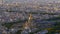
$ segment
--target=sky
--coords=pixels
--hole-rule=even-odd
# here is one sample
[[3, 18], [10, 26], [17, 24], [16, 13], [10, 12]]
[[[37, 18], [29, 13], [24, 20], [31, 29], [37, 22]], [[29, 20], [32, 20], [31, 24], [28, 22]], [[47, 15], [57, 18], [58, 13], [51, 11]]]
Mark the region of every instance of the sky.
[[[37, 2], [50, 2], [57, 1], [55, 2], [59, 1], [60, 1], [60, 0], [4, 0], [4, 3], [12, 3], [19, 2], [23, 3], [24, 2], [34, 2], [32, 3]], [[0, 0], [0, 4], [1, 2], [1, 0]]]

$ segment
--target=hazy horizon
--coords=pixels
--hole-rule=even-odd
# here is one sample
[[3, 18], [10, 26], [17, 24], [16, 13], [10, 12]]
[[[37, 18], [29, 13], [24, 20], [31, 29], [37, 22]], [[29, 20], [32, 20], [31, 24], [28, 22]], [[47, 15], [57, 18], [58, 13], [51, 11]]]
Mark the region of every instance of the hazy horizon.
[[[39, 2], [51, 2], [55, 1], [58, 2], [59, 1], [60, 3], [60, 0], [3, 0], [3, 2], [6, 3], [13, 3], [18, 2], [22, 3], [26, 2], [29, 3], [34, 2], [32, 3]], [[2, 0], [0, 0], [0, 4], [1, 2]]]

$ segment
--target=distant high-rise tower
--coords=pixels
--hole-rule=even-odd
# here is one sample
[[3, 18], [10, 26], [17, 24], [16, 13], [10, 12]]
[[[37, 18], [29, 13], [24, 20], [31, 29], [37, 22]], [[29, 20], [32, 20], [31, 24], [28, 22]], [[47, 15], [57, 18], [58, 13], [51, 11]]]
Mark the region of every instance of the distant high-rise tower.
[[21, 34], [27, 34], [33, 30], [30, 29], [34, 26], [32, 26], [32, 21], [31, 23], [32, 19], [32, 15], [30, 13], [28, 21], [27, 20], [25, 24], [23, 24], [23, 32], [22, 30]]
[[25, 28], [23, 29], [30, 29], [32, 26], [32, 22], [31, 24], [32, 19], [32, 15], [30, 13], [28, 21], [26, 21], [26, 22], [23, 27]]

